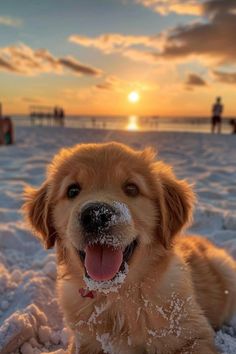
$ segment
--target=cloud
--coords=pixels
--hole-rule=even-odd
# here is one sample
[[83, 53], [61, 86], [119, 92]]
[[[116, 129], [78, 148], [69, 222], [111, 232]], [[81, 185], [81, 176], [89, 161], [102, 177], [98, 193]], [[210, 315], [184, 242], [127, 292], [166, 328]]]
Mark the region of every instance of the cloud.
[[220, 64], [231, 64], [236, 62], [236, 48], [235, 44], [236, 22], [236, 0], [228, 0], [186, 1], [159, 1], [145, 0], [146, 5], [154, 4], [165, 7], [176, 6], [181, 4], [184, 6], [197, 4], [201, 7], [202, 17], [197, 22], [175, 27], [166, 31], [151, 36], [145, 35], [141, 36], [131, 35], [126, 35], [115, 33], [110, 33], [102, 34], [96, 37], [89, 37], [77, 35], [73, 35], [69, 37], [69, 41], [85, 47], [91, 47], [99, 50], [106, 54], [117, 53], [134, 61], [139, 61], [152, 64], [157, 64], [166, 60], [181, 60], [185, 59], [194, 60], [199, 59], [202, 63], [219, 65]]
[[135, 2], [144, 6], [151, 9], [153, 11], [158, 13], [162, 15], [166, 15], [170, 13], [182, 14], [187, 15], [200, 15], [202, 12], [202, 6], [201, 6], [203, 1], [199, 0], [135, 0]]
[[48, 50], [44, 49], [38, 49], [34, 50], [28, 46], [23, 44], [15, 45], [3, 48], [0, 48], [0, 70], [24, 75], [37, 75], [45, 73], [63, 74], [66, 72], [70, 72], [77, 75], [98, 76], [102, 73], [102, 71], [94, 67], [82, 64], [76, 59], [72, 57], [67, 57], [57, 58], [52, 55]]
[[123, 56], [133, 61], [139, 62], [143, 62], [152, 64], [156, 64], [156, 60], [150, 55], [148, 51], [141, 51], [136, 49], [130, 48], [132, 49], [128, 49], [122, 52], [122, 56]]
[[113, 84], [110, 82], [107, 81], [103, 82], [99, 84], [98, 84], [94, 87], [97, 88], [99, 90], [101, 90], [112, 91], [114, 88]]
[[189, 74], [186, 81], [186, 85], [191, 87], [195, 86], [200, 87], [207, 86], [207, 85], [206, 81], [199, 76], [195, 74], [191, 73], [192, 74]]
[[93, 87], [101, 92], [103, 91], [107, 92], [108, 91], [113, 91], [121, 93], [125, 93], [129, 92], [133, 90], [138, 90], [136, 91], [143, 92], [150, 91], [159, 89], [159, 86], [156, 84], [146, 83], [138, 81], [135, 81], [125, 80], [114, 75], [110, 75], [110, 76], [105, 77], [105, 79], [98, 84]]
[[191, 56], [204, 58], [213, 60], [218, 64], [227, 63], [227, 64], [236, 62], [236, 48], [235, 44], [236, 22], [236, 14], [231, 10], [234, 10], [236, 6], [235, 0], [215, 0], [204, 3], [203, 9], [207, 20], [178, 27], [169, 31], [166, 36], [166, 43], [161, 53], [154, 53], [157, 59], [161, 57], [168, 59], [184, 58]]
[[2, 68], [4, 70], [12, 72], [17, 72], [16, 68], [9, 63], [7, 61], [0, 57], [0, 69]]
[[213, 16], [225, 13], [229, 13], [234, 14], [236, 10], [236, 4], [235, 0], [226, 0], [228, 1], [222, 0], [208, 0], [203, 3], [203, 12], [211, 16], [213, 15]]
[[119, 91], [117, 92], [124, 90], [127, 85], [127, 82], [114, 75], [110, 75], [106, 77], [105, 78], [105, 79], [98, 84], [94, 86], [94, 88], [100, 91]]
[[107, 54], [117, 52], [121, 52], [125, 49], [135, 46], [142, 46], [154, 48], [158, 49], [161, 44], [161, 36], [149, 36], [125, 35], [117, 33], [108, 33], [95, 37], [88, 37], [74, 34], [69, 37], [69, 41], [76, 44], [86, 47], [92, 47], [98, 49]]
[[236, 72], [228, 73], [220, 71], [213, 71], [213, 73], [214, 75], [218, 82], [219, 81], [223, 83], [236, 85], [234, 84], [236, 84]]
[[9, 17], [10, 16], [0, 16], [0, 26], [3, 25], [3, 26], [14, 27], [20, 27], [22, 24], [23, 23], [21, 19]]
[[[115, 33], [107, 33], [96, 37], [89, 37], [77, 35], [72, 35], [69, 37], [69, 41], [78, 45], [83, 46], [89, 48], [94, 48], [101, 51], [107, 55], [116, 53], [128, 58], [133, 61], [142, 62], [153, 64], [157, 63], [156, 57], [153, 53], [153, 51], [160, 53], [165, 43], [165, 34], [160, 34], [147, 36], [147, 35], [140, 36], [132, 35], [126, 35]], [[140, 48], [142, 47], [147, 49], [146, 51]]]
[[82, 64], [72, 57], [67, 57], [65, 58], [59, 58], [58, 60], [61, 65], [76, 73], [85, 75], [94, 76], [99, 76], [102, 72], [102, 71], [92, 67]]

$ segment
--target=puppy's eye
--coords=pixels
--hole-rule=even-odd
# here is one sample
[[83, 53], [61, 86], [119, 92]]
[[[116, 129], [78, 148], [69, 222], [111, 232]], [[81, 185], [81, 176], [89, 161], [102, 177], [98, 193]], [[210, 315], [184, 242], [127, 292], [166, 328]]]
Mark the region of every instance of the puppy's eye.
[[137, 197], [140, 193], [139, 189], [137, 185], [133, 183], [129, 183], [125, 184], [123, 188], [126, 195], [132, 197]]
[[79, 184], [74, 184], [70, 185], [67, 189], [67, 197], [70, 199], [72, 199], [79, 195], [79, 194], [81, 190], [81, 188]]

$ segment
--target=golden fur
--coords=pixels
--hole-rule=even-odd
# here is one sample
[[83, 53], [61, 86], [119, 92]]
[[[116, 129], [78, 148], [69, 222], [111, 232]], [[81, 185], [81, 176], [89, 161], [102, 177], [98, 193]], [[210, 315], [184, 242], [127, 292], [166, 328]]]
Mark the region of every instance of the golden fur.
[[[136, 151], [117, 143], [80, 145], [62, 150], [54, 159], [49, 167], [45, 183], [37, 190], [27, 188], [24, 209], [32, 228], [47, 248], [56, 247], [58, 263], [58, 294], [67, 324], [74, 333], [69, 353], [93, 354], [111, 353], [118, 354], [210, 354], [217, 353], [213, 340], [214, 334], [213, 328], [218, 328], [225, 322], [229, 320], [236, 307], [236, 263], [226, 252], [199, 236], [184, 237], [179, 235], [184, 226], [190, 221], [194, 196], [190, 186], [184, 181], [177, 180], [170, 167], [161, 162], [156, 162], [152, 150]], [[129, 272], [123, 284], [117, 291], [106, 294], [97, 292], [93, 299], [80, 296], [79, 289], [84, 287], [84, 268], [74, 246], [80, 250], [83, 243], [81, 232], [75, 220], [82, 205], [91, 200], [109, 203], [114, 200], [124, 203], [128, 207], [132, 217], [130, 224], [118, 226], [124, 245], [129, 244], [137, 234], [139, 242], [129, 263]], [[69, 184], [79, 182], [82, 188], [79, 195], [73, 200], [68, 200], [65, 193]], [[141, 193], [135, 197], [126, 196], [122, 187], [127, 181], [137, 184]]]

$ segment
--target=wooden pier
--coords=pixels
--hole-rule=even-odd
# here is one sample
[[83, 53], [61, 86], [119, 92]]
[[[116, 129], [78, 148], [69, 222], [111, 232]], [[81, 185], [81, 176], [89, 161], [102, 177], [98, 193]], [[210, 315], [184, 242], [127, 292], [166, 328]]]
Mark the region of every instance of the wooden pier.
[[64, 109], [60, 107], [54, 106], [56, 107], [42, 106], [30, 106], [30, 115], [31, 125], [43, 125], [45, 121], [46, 125], [51, 125], [64, 126], [65, 116]]

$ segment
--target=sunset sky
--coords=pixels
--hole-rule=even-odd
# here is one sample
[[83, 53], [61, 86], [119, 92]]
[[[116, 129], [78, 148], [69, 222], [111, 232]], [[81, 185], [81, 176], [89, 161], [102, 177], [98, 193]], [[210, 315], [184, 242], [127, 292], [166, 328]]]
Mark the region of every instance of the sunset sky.
[[[0, 2], [0, 97], [6, 114], [27, 114], [29, 105], [62, 105], [68, 114], [116, 115], [129, 114], [171, 116], [208, 116], [216, 96], [222, 95], [225, 106], [225, 115], [229, 116], [236, 115], [236, 0], [168, 0], [9, 0]], [[126, 98], [131, 91], [137, 91], [140, 96], [139, 102], [133, 104]]]

